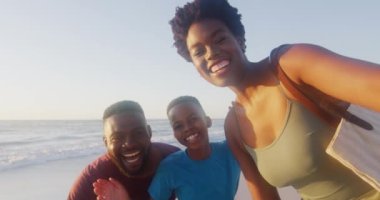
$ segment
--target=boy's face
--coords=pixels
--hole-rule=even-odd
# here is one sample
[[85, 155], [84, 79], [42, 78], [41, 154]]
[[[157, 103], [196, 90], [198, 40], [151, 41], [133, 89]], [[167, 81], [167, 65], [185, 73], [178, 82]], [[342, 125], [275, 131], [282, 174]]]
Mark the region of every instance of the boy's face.
[[136, 112], [129, 112], [127, 113], [115, 114], [106, 119], [104, 123], [104, 140], [109, 154], [113, 160], [123, 172], [129, 175], [136, 175], [144, 169], [149, 152], [151, 141], [150, 142], [151, 135], [151, 131], [150, 127], [146, 123], [145, 117], [142, 113]]
[[176, 105], [169, 110], [168, 115], [172, 128], [174, 132], [174, 135], [178, 142], [190, 149], [196, 149], [204, 146], [209, 144], [208, 129], [211, 125], [211, 119], [205, 115], [199, 106], [193, 103], [189, 102], [183, 102], [185, 103], [180, 103]]
[[234, 85], [240, 81], [244, 71], [242, 69], [247, 61], [243, 52], [244, 44], [241, 40], [235, 37], [227, 27], [221, 21], [210, 19], [206, 19], [192, 24], [189, 29], [186, 41], [187, 47], [189, 51], [191, 59], [197, 70], [204, 79], [213, 84], [221, 87]]

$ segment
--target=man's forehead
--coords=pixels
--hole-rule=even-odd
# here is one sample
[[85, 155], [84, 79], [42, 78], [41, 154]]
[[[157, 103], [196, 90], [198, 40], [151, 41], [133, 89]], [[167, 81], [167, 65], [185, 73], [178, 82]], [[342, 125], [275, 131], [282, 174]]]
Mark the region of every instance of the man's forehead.
[[125, 112], [127, 113], [122, 113], [113, 115], [106, 119], [105, 124], [106, 127], [111, 127], [109, 128], [116, 129], [135, 128], [146, 125], [146, 121], [144, 116], [142, 113], [138, 112]]
[[115, 114], [111, 116], [108, 118], [106, 118], [113, 121], [128, 120], [140, 120], [145, 121], [145, 118], [143, 113], [136, 111], [127, 111], [129, 112], [124, 112]]

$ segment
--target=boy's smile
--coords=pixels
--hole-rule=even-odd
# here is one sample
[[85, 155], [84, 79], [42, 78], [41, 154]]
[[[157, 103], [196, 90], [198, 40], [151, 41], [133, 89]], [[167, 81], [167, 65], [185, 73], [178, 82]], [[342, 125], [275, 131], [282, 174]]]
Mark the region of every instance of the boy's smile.
[[189, 150], [202, 148], [207, 145], [209, 145], [208, 130], [207, 130], [211, 123], [210, 119], [208, 118], [198, 106], [190, 102], [184, 102], [174, 106], [174, 107], [169, 110], [168, 115], [176, 138], [182, 145], [186, 146]]

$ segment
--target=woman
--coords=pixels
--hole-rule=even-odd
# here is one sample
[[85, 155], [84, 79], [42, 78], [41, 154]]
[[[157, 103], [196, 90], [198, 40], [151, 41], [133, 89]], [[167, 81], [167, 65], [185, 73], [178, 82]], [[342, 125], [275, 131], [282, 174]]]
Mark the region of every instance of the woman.
[[376, 111], [380, 111], [380, 105], [377, 101], [380, 97], [380, 65], [342, 56], [316, 45], [306, 44], [285, 45], [275, 49], [269, 57], [259, 62], [250, 62], [245, 56], [245, 33], [240, 14], [224, 0], [195, 0], [181, 8], [177, 8], [175, 16], [170, 22], [174, 36], [174, 43], [180, 55], [193, 64], [202, 77], [213, 85], [230, 88], [236, 95], [236, 102], [226, 118], [226, 137], [231, 148], [241, 167], [251, 193], [257, 199], [279, 199], [275, 187], [292, 186], [296, 189], [303, 199], [380, 199], [380, 194], [346, 168], [325, 153], [326, 146], [332, 137], [339, 121], [338, 117], [330, 116], [321, 119], [320, 114], [326, 114], [321, 110], [310, 110], [279, 81], [277, 73], [282, 70], [293, 83], [313, 93], [333, 97], [342, 101], [360, 105]]

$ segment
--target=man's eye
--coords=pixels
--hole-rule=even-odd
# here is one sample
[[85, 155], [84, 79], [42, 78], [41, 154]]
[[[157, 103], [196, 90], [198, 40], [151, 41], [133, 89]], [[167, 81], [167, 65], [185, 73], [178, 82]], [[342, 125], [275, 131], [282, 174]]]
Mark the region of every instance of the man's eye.
[[141, 131], [137, 131], [134, 135], [133, 134], [134, 138], [141, 139], [139, 138], [144, 138], [147, 134], [147, 132], [143, 130], [139, 130]]
[[120, 142], [120, 139], [118, 138], [111, 138], [110, 142], [112, 143], [116, 143]]
[[225, 37], [221, 37], [217, 39], [216, 42], [218, 44], [219, 44], [223, 43], [226, 39]]

